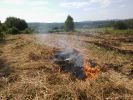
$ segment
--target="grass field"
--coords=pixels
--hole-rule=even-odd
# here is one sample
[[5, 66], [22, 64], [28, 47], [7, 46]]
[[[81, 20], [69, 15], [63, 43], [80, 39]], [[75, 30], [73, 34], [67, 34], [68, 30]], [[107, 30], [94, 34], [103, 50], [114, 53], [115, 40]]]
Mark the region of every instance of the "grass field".
[[125, 36], [129, 35], [133, 35], [133, 29], [128, 29], [124, 30], [114, 29], [109, 27], [106, 27], [102, 28], [93, 28], [89, 29], [85, 28], [86, 29], [82, 28], [84, 29], [77, 29], [77, 31], [82, 32], [96, 33], [106, 34], [110, 34], [114, 36], [123, 35], [127, 35]]
[[[123, 35], [119, 35], [115, 37], [111, 34], [99, 35], [78, 35], [74, 34], [57, 34], [41, 35], [42, 38], [40, 38], [36, 35], [27, 35], [23, 34], [19, 35], [10, 35], [6, 37], [4, 41], [0, 41], [0, 100], [132, 100], [133, 98], [133, 46], [132, 35], [128, 36]], [[60, 44], [55, 45], [56, 42], [62, 38], [66, 40], [69, 46], [78, 50], [84, 54], [87, 57], [97, 62], [100, 67], [100, 73], [94, 78], [90, 80], [80, 80], [73, 76], [69, 73], [60, 72], [60, 66], [54, 63], [50, 58], [53, 55], [60, 45]]]

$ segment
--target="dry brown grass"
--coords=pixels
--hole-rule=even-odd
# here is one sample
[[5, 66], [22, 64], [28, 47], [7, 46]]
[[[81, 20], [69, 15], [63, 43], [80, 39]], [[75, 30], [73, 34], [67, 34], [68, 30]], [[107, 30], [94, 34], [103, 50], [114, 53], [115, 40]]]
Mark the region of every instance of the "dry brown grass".
[[[50, 57], [53, 55], [56, 50], [55, 48], [50, 47], [46, 45], [40, 45], [36, 43], [34, 35], [25, 35], [21, 34], [23, 35], [7, 36], [4, 43], [0, 43], [0, 74], [3, 73], [0, 76], [0, 100], [108, 100], [106, 99], [113, 100], [132, 100], [133, 98], [133, 81], [132, 79], [128, 79], [128, 76], [122, 73], [121, 73], [124, 69], [131, 68], [131, 67], [127, 67], [125, 66], [130, 66], [131, 64], [124, 65], [120, 71], [120, 72], [118, 72], [113, 69], [108, 68], [104, 71], [99, 73], [94, 79], [90, 80], [83, 81], [76, 78], [69, 73], [64, 73], [59, 71], [59, 66], [52, 62]], [[128, 57], [120, 54], [116, 54], [112, 52], [103, 50], [98, 52], [97, 47], [88, 45], [89, 47], [87, 46], [87, 52], [89, 57], [96, 60], [101, 66], [105, 63], [112, 63], [117, 62], [117, 61], [121, 63], [126, 61], [130, 61], [132, 57]], [[88, 37], [81, 36], [81, 40], [87, 39], [91, 39], [91, 37], [86, 38]], [[93, 36], [92, 40], [95, 41]], [[104, 52], [104, 57], [103, 55]]]

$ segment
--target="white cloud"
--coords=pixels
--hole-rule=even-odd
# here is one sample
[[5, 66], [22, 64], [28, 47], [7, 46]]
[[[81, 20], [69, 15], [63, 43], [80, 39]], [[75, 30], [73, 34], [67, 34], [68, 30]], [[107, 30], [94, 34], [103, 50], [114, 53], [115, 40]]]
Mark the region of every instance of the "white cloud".
[[89, 5], [89, 3], [87, 2], [64, 2], [60, 4], [62, 7], [73, 8], [79, 8]]
[[[114, 18], [124, 18], [131, 17], [133, 16], [131, 7], [127, 5], [126, 0], [70, 0], [72, 1], [68, 0], [0, 0], [0, 12], [1, 14], [0, 19], [2, 22], [7, 18], [5, 17], [13, 16], [17, 17], [22, 18], [29, 22], [35, 21], [44, 22], [54, 22], [52, 21], [59, 22], [63, 22], [68, 14], [72, 15], [76, 21], [85, 20], [94, 20]], [[58, 6], [70, 8], [69, 10], [65, 9], [62, 9], [59, 7]], [[75, 10], [72, 10], [73, 9]], [[121, 11], [122, 10], [124, 11]]]
[[90, 2], [91, 4], [96, 3], [100, 5], [101, 7], [105, 7], [109, 6], [112, 2], [112, 0], [90, 0]]
[[[0, 13], [2, 13], [2, 15], [0, 17], [0, 21], [4, 22], [7, 17], [12, 16], [24, 19], [28, 22], [62, 22], [66, 19], [65, 18], [68, 14], [62, 11], [59, 11], [58, 14], [55, 10], [51, 10], [44, 7], [45, 8], [37, 7], [32, 7], [32, 9], [27, 9], [26, 7], [26, 11], [22, 9], [13, 9], [2, 7], [0, 7]], [[54, 17], [53, 15], [54, 13]]]
[[85, 8], [90, 9], [87, 7], [92, 6], [93, 6], [97, 4], [98, 5], [101, 7], [106, 7], [110, 6], [110, 4], [114, 1], [110, 0], [89, 0], [85, 2], [83, 1], [77, 2], [73, 2], [67, 1], [60, 3], [61, 8], [62, 7], [71, 8]]
[[93, 10], [96, 8], [83, 8], [84, 11], [88, 11]]
[[93, 4], [91, 5], [95, 4], [99, 4], [101, 8], [102, 7], [107, 7], [113, 4], [120, 3], [124, 1], [127, 1], [125, 0], [90, 0], [90, 4]]

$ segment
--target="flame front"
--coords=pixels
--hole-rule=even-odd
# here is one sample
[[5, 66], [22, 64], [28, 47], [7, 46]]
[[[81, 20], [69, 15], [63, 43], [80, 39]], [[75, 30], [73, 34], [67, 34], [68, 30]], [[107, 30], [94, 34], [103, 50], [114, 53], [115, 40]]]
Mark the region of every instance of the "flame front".
[[93, 68], [90, 67], [86, 59], [84, 59], [83, 64], [83, 70], [85, 74], [87, 79], [91, 79], [95, 77], [93, 76], [96, 76], [99, 72], [100, 70], [98, 65]]

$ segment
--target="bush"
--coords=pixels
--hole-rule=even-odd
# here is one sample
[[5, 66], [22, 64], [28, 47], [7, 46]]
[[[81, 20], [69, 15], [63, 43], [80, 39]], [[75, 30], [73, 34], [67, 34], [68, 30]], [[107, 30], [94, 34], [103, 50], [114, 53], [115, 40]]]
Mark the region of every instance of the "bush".
[[115, 28], [113, 29], [118, 29], [123, 30], [128, 28], [128, 26], [126, 25], [127, 24], [121, 21], [117, 21], [119, 22], [115, 22], [113, 26]]
[[0, 22], [0, 39], [3, 39], [5, 35], [4, 34], [2, 28], [2, 24]]
[[34, 31], [30, 29], [29, 30], [28, 25], [25, 21], [25, 20], [13, 17], [8, 17], [4, 23], [2, 24], [0, 20], [0, 37], [3, 37], [5, 35], [2, 33], [13, 34], [17, 34], [24, 33], [28, 34]]
[[3, 40], [5, 36], [6, 35], [2, 32], [0, 32], [0, 40]]
[[58, 32], [63, 32], [65, 30], [61, 27], [62, 28], [56, 27], [53, 28], [47, 32], [51, 33]]
[[[9, 17], [6, 20], [4, 24], [6, 28], [9, 29], [9, 28], [14, 28], [15, 29], [16, 28], [17, 30], [21, 31], [25, 29], [28, 28], [28, 24], [25, 22], [25, 20], [22, 19], [16, 18], [15, 17]], [[14, 27], [15, 27], [15, 28]]]
[[6, 32], [8, 34], [18, 34], [19, 32], [19, 30], [15, 27], [11, 27], [13, 28], [9, 28]]
[[0, 29], [0, 37], [2, 33]]
[[25, 34], [29, 34], [33, 33], [33, 30], [29, 28], [26, 28], [26, 29], [21, 32], [21, 33]]

